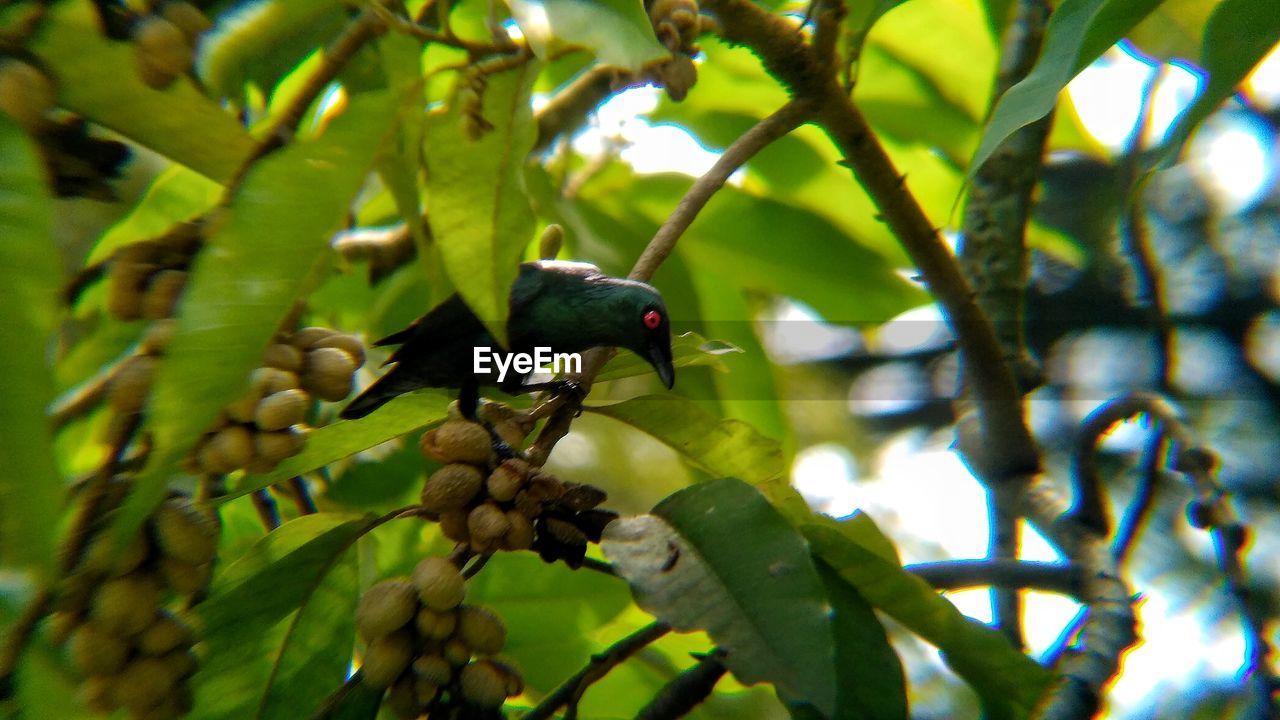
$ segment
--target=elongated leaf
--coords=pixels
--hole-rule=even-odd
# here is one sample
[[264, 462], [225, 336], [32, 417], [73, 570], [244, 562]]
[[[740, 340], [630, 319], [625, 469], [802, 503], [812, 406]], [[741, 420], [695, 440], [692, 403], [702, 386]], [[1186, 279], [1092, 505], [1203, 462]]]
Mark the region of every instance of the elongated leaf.
[[714, 475], [739, 477], [754, 484], [785, 475], [782, 451], [778, 442], [763, 436], [743, 421], [715, 418], [692, 401], [675, 395], [649, 395], [610, 405], [586, 407], [587, 411], [613, 418], [643, 431], [666, 444]]
[[492, 557], [485, 571], [468, 582], [467, 602], [491, 608], [503, 618], [509, 629], [508, 640], [503, 652], [515, 660], [522, 671], [526, 686], [541, 693], [548, 692], [579, 669], [600, 646], [591, 640], [592, 634], [630, 606], [630, 596], [625, 584], [617, 579], [594, 573], [574, 572], [561, 564], [547, 565], [531, 554], [498, 553]]
[[91, 264], [107, 259], [119, 246], [159, 236], [178, 222], [191, 219], [213, 207], [221, 198], [223, 190], [219, 184], [184, 166], [174, 166], [164, 171], [154, 180], [144, 196], [127, 215], [106, 231], [95, 245], [86, 263]]
[[1214, 11], [1204, 32], [1200, 53], [1200, 63], [1209, 73], [1209, 80], [1201, 93], [1180, 118], [1167, 144], [1172, 150], [1176, 150], [1195, 128], [1232, 94], [1243, 79], [1280, 41], [1280, 14], [1274, 2], [1263, 0], [1224, 0]]
[[425, 391], [398, 397], [374, 413], [358, 420], [341, 421], [312, 431], [302, 452], [282, 462], [273, 472], [262, 475], [244, 475], [225, 499], [237, 497], [295, 476], [304, 474], [385, 442], [440, 422], [445, 418], [450, 398], [446, 393], [438, 391]]
[[56, 251], [51, 240], [54, 205], [45, 184], [43, 166], [26, 134], [4, 112], [0, 114], [0, 210], [0, 267], [6, 272], [0, 291], [0, 376], [8, 379], [4, 392], [0, 392], [0, 417], [4, 418], [7, 438], [0, 446], [0, 552], [6, 563], [30, 567], [39, 572], [51, 571], [54, 558], [54, 537], [64, 484], [55, 465], [45, 408], [54, 396], [53, 380], [46, 358], [57, 309], [59, 280]]
[[[672, 353], [674, 367], [709, 366], [724, 370], [723, 356], [742, 352], [740, 348], [722, 341], [706, 339], [694, 332], [686, 332], [672, 339]], [[613, 380], [640, 375], [652, 372], [652, 367], [648, 362], [632, 353], [619, 353], [612, 358], [596, 376], [597, 381]]]
[[[511, 70], [489, 75], [479, 107], [467, 107], [461, 90], [446, 112], [428, 119], [426, 157], [428, 171], [429, 225], [439, 246], [447, 274], [473, 312], [483, 320], [492, 334], [505, 344], [509, 289], [515, 279], [522, 251], [532, 236], [535, 219], [528, 200], [523, 171], [525, 159], [533, 146], [536, 130], [529, 101], [539, 63], [523, 63]], [[486, 132], [477, 127], [477, 111], [491, 127]]]
[[904, 671], [900, 659], [890, 644], [884, 628], [872, 608], [859, 593], [825, 562], [817, 561], [817, 568], [833, 610], [832, 623], [835, 641], [835, 665], [838, 678], [837, 705], [833, 720], [905, 720], [908, 716]]
[[652, 62], [668, 58], [670, 54], [657, 40], [641, 0], [506, 0], [515, 21], [537, 55], [544, 59], [553, 51], [565, 45], [584, 46], [597, 56], [603, 63], [637, 71]]
[[1028, 76], [1005, 93], [996, 105], [968, 171], [971, 176], [1012, 133], [1048, 114], [1053, 108], [1058, 94], [1076, 74], [1122, 37], [1158, 5], [1160, 0], [1064, 0], [1053, 13], [1048, 26], [1041, 56]]
[[199, 92], [190, 82], [180, 79], [164, 91], [153, 90], [137, 79], [132, 44], [107, 40], [99, 28], [90, 2], [62, 2], [51, 5], [31, 48], [59, 80], [58, 104], [215, 180], [225, 181], [249, 152], [253, 142], [236, 119]]
[[791, 699], [807, 701], [829, 717], [835, 711], [835, 657], [831, 622], [822, 585], [802, 537], [754, 488], [738, 479], [728, 478], [695, 485], [670, 496], [653, 509], [653, 514], [618, 520], [607, 527], [601, 546], [620, 574], [630, 582], [638, 605], [680, 630], [705, 630], [728, 654], [724, 662], [742, 683], [770, 682]]
[[815, 554], [828, 564], [866, 600], [942, 651], [944, 661], [978, 693], [989, 716], [995, 718], [1025, 718], [1052, 679], [1051, 673], [1012, 647], [1002, 634], [965, 616], [921, 579], [843, 535], [838, 529], [816, 523], [800, 527]]
[[359, 586], [353, 544], [370, 526], [370, 519], [357, 515], [324, 513], [305, 516], [285, 524], [269, 534], [221, 573], [199, 611], [205, 622], [203, 636], [206, 652], [194, 682], [200, 718], [285, 718], [303, 716], [329, 689], [342, 684], [354, 641], [353, 618]]
[[345, 4], [337, 0], [263, 0], [258, 2], [242, 4], [218, 16], [216, 28], [203, 39], [197, 65], [198, 74], [207, 87], [220, 96], [239, 99], [246, 83], [252, 82], [268, 92], [279, 79], [312, 50], [325, 44], [340, 31], [346, 19]]
[[349, 680], [331, 696], [331, 702], [317, 711], [311, 720], [373, 720], [377, 717], [384, 690], [373, 688], [361, 681], [362, 670], [357, 670]]
[[158, 371], [146, 413], [154, 444], [148, 465], [135, 482], [116, 527], [117, 537], [127, 537], [164, 495], [166, 481], [178, 462], [190, 452], [222, 407], [240, 392], [311, 272], [327, 257], [329, 235], [340, 225], [349, 202], [359, 188], [394, 115], [393, 95], [370, 93], [353, 98], [346, 112], [332, 122], [320, 139], [287, 147], [263, 159], [253, 168], [195, 264], [179, 312], [177, 332]]

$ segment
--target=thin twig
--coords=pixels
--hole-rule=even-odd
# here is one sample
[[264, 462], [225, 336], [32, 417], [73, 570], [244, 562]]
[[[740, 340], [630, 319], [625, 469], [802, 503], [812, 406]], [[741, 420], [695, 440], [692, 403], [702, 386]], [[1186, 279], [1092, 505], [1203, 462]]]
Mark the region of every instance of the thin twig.
[[496, 42], [490, 43], [478, 42], [459, 37], [447, 28], [443, 31], [428, 27], [396, 14], [376, 3], [371, 3], [369, 7], [390, 30], [412, 36], [425, 42], [444, 45], [464, 50], [474, 58], [490, 55], [526, 52], [526, 47], [504, 35], [495, 37]]
[[1079, 597], [1082, 585], [1081, 572], [1078, 566], [1064, 563], [982, 559], [971, 560], [944, 561], [906, 565], [904, 569], [919, 576], [935, 588], [941, 590], [952, 590], [987, 586], [1039, 590]]
[[291, 498], [294, 503], [299, 515], [305, 515], [318, 513], [318, 509], [303, 478], [299, 476], [293, 476], [286, 482], [286, 486]]
[[492, 553], [485, 553], [477, 556], [462, 572], [464, 579], [470, 579], [480, 572], [487, 564], [492, 557]]
[[0, 648], [0, 702], [11, 699], [16, 689], [14, 679], [20, 657], [40, 621], [47, 615], [52, 606], [53, 594], [49, 589], [41, 589], [29, 601], [19, 617], [15, 619], [4, 639], [4, 644]]
[[1112, 554], [1118, 566], [1123, 566], [1134, 541], [1154, 502], [1157, 482], [1166, 463], [1165, 457], [1168, 447], [1167, 438], [1161, 429], [1155, 428], [1147, 440], [1140, 466], [1138, 480], [1134, 495], [1116, 531], [1112, 546]]
[[598, 65], [583, 72], [562, 90], [554, 95], [535, 115], [538, 133], [533, 152], [538, 153], [551, 146], [557, 137], [572, 132], [582, 125], [588, 115], [608, 97], [619, 89], [616, 85], [621, 76], [620, 71], [610, 66]]
[[325, 720], [331, 717], [348, 695], [358, 687], [362, 680], [362, 669], [358, 669], [338, 688], [325, 699], [315, 713], [311, 715], [310, 720]]
[[601, 653], [592, 656], [587, 666], [556, 688], [528, 713], [522, 716], [521, 720], [548, 720], [559, 708], [569, 705], [576, 705], [589, 686], [603, 678], [615, 667], [671, 631], [670, 625], [656, 621], [618, 641]]
[[581, 568], [591, 570], [598, 573], [617, 577], [617, 573], [614, 569], [611, 563], [596, 558], [588, 557], [584, 557], [582, 561]]
[[726, 653], [718, 648], [698, 658], [699, 662], [678, 675], [665, 685], [644, 708], [637, 713], [636, 720], [673, 720], [686, 715], [707, 699], [727, 670], [722, 661]]

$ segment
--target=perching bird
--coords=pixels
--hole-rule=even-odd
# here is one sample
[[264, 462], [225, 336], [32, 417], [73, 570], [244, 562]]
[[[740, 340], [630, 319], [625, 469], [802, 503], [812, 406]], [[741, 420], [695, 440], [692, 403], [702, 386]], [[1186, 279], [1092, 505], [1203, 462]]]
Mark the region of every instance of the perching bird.
[[480, 385], [494, 385], [511, 395], [537, 388], [523, 385], [531, 372], [518, 372], [511, 366], [500, 382], [493, 361], [488, 374], [475, 374], [476, 347], [495, 353], [532, 353], [541, 346], [557, 353], [578, 353], [596, 347], [626, 347], [649, 362], [668, 389], [674, 382], [669, 322], [661, 295], [647, 283], [607, 276], [591, 264], [571, 262], [543, 261], [522, 264], [509, 296], [508, 338], [511, 347], [503, 349], [456, 293], [408, 327], [376, 342], [376, 346], [401, 344], [387, 362], [395, 365], [340, 412], [344, 419], [362, 418], [396, 396], [425, 387], [460, 388], [459, 408], [465, 417], [474, 418]]

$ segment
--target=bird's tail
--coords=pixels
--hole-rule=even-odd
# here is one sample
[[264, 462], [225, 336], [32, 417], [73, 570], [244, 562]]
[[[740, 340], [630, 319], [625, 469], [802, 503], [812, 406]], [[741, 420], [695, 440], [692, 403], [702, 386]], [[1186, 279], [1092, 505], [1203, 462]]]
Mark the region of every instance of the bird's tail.
[[397, 375], [394, 368], [367, 388], [339, 413], [340, 418], [351, 420], [365, 417], [395, 397], [418, 388], [422, 385], [413, 383]]

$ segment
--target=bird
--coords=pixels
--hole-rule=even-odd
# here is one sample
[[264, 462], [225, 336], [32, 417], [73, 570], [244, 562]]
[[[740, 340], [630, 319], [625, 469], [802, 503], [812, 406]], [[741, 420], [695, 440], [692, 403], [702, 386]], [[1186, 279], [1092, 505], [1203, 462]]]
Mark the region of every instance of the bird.
[[481, 386], [496, 385], [510, 396], [555, 386], [559, 383], [525, 384], [532, 372], [518, 372], [510, 365], [501, 381], [495, 363], [489, 363], [489, 373], [476, 373], [477, 347], [488, 353], [534, 353], [537, 348], [547, 348], [556, 353], [579, 353], [595, 347], [623, 347], [649, 362], [666, 388], [674, 387], [670, 324], [664, 301], [656, 289], [647, 283], [608, 276], [590, 263], [546, 260], [522, 263], [509, 295], [508, 346], [504, 349], [457, 293], [451, 296], [405, 328], [375, 342], [375, 346], [400, 345], [384, 364], [394, 365], [339, 412], [342, 419], [356, 419], [367, 416], [393, 398], [421, 388], [459, 388], [458, 407], [463, 416], [474, 420]]

